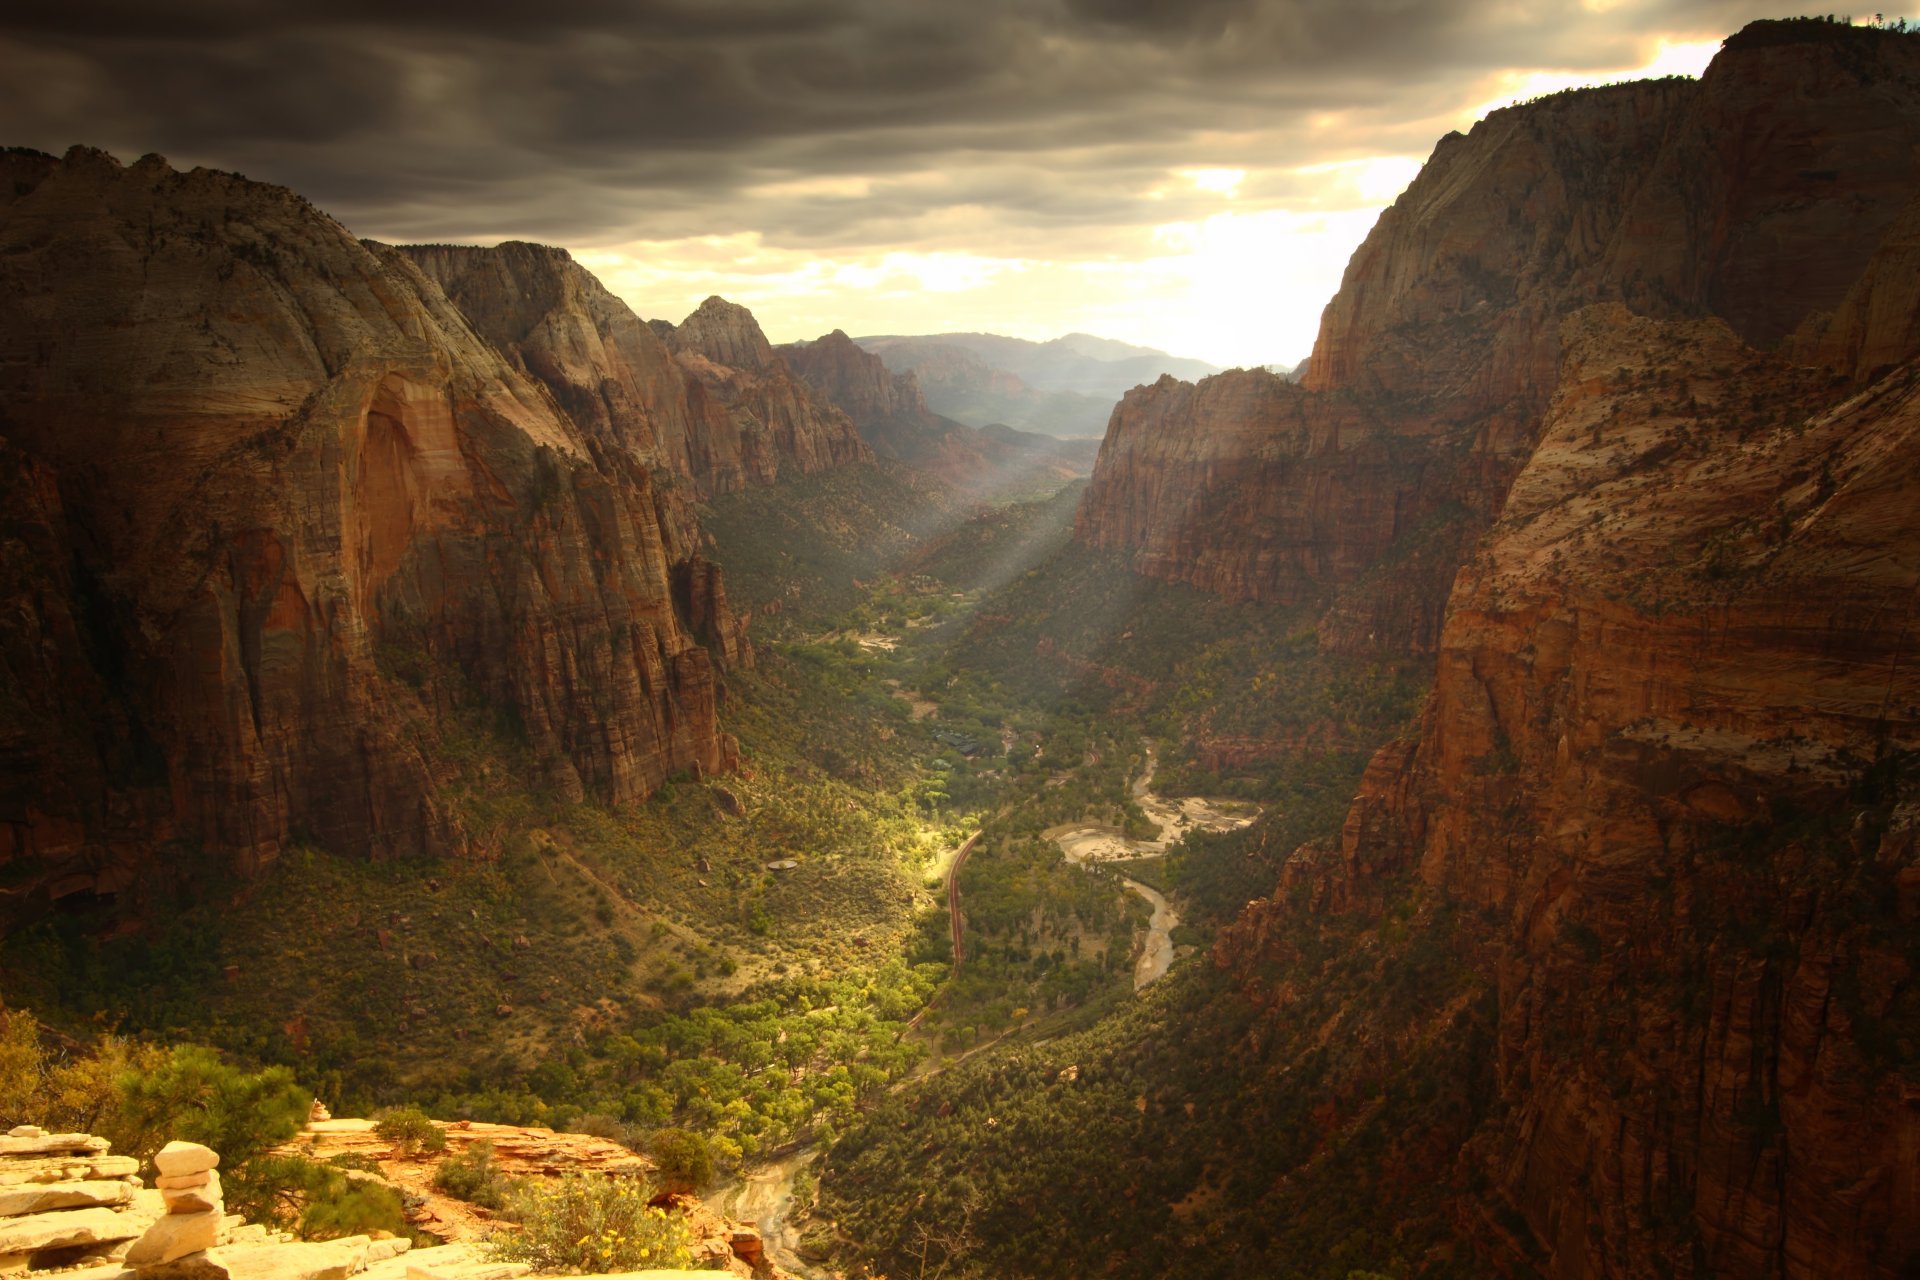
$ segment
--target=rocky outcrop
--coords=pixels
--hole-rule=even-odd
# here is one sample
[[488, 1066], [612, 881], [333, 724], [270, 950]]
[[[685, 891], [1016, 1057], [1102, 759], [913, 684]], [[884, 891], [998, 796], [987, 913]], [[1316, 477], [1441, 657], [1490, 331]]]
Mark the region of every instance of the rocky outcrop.
[[1273, 901], [1252, 906], [1215, 954], [1223, 966], [1251, 974], [1300, 930], [1293, 910], [1379, 912], [1395, 876], [1417, 875], [1433, 898], [1479, 914], [1478, 980], [1498, 998], [1492, 1061], [1497, 1096], [1456, 1156], [1434, 1152], [1431, 1176], [1453, 1179], [1457, 1230], [1503, 1275], [1659, 1277], [1674, 1274], [1891, 1279], [1920, 1264], [1920, 1184], [1910, 1176], [1920, 1114], [1906, 1064], [1920, 1036], [1920, 965], [1910, 927], [1920, 916], [1920, 680], [1911, 637], [1920, 631], [1920, 527], [1909, 495], [1920, 485], [1920, 363], [1902, 363], [1862, 392], [1842, 376], [1753, 350], [1720, 321], [1657, 322], [1610, 304], [1577, 313], [1564, 328], [1566, 365], [1537, 447], [1497, 523], [1459, 576], [1441, 641], [1437, 682], [1417, 740], [1392, 744], [1373, 759], [1338, 842], [1297, 852]]
[[689, 629], [690, 602], [674, 594], [674, 567], [690, 556], [689, 531], [664, 519], [652, 471], [582, 431], [546, 390], [510, 366], [404, 255], [363, 243], [294, 194], [214, 171], [175, 172], [156, 156], [125, 168], [103, 153], [76, 148], [61, 161], [9, 153], [0, 216], [0, 277], [12, 302], [0, 318], [0, 384], [8, 482], [23, 501], [8, 511], [6, 597], [36, 609], [0, 629], [10, 695], [0, 706], [0, 741], [24, 768], [7, 776], [0, 853], [16, 883], [112, 892], [167, 839], [191, 841], [245, 870], [299, 839], [374, 857], [463, 853], [468, 840], [443, 799], [431, 725], [455, 706], [485, 703], [519, 726], [554, 787], [632, 803], [673, 771], [727, 768], [733, 748], [714, 723], [714, 661]]
[[0, 1136], [0, 1275], [72, 1264], [106, 1263], [125, 1254], [166, 1213], [159, 1194], [141, 1188], [137, 1160], [107, 1154], [111, 1143], [83, 1133], [52, 1134], [37, 1126], [21, 1125]]
[[774, 353], [759, 324], [748, 308], [716, 296], [711, 296], [673, 329], [670, 340], [677, 352], [697, 355], [716, 364], [748, 372], [764, 369], [775, 361]]
[[[1392, 549], [1438, 533], [1463, 508], [1462, 496], [1484, 504], [1501, 485], [1504, 469], [1494, 462], [1444, 464], [1433, 450], [1405, 441], [1384, 416], [1349, 398], [1315, 396], [1264, 370], [1234, 370], [1191, 385], [1168, 378], [1128, 394], [1117, 407], [1086, 495], [1076, 516], [1076, 537], [1092, 546], [1131, 551], [1135, 571], [1198, 586], [1230, 598], [1297, 603], [1318, 598], [1335, 586], [1357, 581]], [[1379, 646], [1414, 648], [1439, 625], [1438, 599], [1427, 601], [1413, 632], [1391, 617], [1377, 624]]]
[[[791, 472], [804, 474], [864, 459], [867, 455], [849, 422], [813, 400], [780, 367], [750, 311], [713, 297], [679, 327], [645, 323], [562, 249], [510, 241], [491, 248], [427, 245], [400, 249], [445, 291], [485, 338], [546, 387], [588, 437], [634, 457], [653, 471], [689, 480], [697, 497], [717, 496]], [[675, 509], [665, 519], [689, 527], [692, 516]]]
[[1499, 1082], [1512, 1111], [1470, 1143], [1465, 1164], [1484, 1173], [1529, 1227], [1516, 1241], [1485, 1202], [1464, 1207], [1462, 1218], [1490, 1253], [1543, 1251], [1549, 1276], [1656, 1276], [1660, 1260], [1691, 1248], [1703, 1274], [1892, 1278], [1920, 1263], [1920, 1186], [1907, 1173], [1920, 1132], [1919, 1094], [1897, 1067], [1920, 1010], [1906, 924], [1920, 903], [1913, 834], [1920, 784], [1899, 762], [1920, 747], [1920, 672], [1910, 660], [1920, 617], [1920, 532], [1910, 496], [1920, 482], [1920, 367], [1904, 365], [1863, 394], [1840, 397], [1823, 377], [1755, 354], [1718, 322], [1660, 325], [1611, 307], [1570, 321], [1567, 371], [1538, 448], [1484, 549], [1463, 571], [1443, 638], [1437, 687], [1399, 799], [1388, 799], [1427, 883], [1501, 920]]
[[[1621, 299], [1639, 313], [1670, 318], [1718, 314], [1745, 340], [1771, 347], [1816, 316], [1834, 312], [1920, 184], [1920, 50], [1907, 35], [1824, 23], [1759, 24], [1731, 40], [1699, 83], [1675, 79], [1577, 91], [1493, 113], [1466, 135], [1449, 135], [1356, 253], [1325, 315], [1304, 382], [1291, 395], [1242, 370], [1187, 387], [1170, 379], [1130, 395], [1116, 411], [1076, 528], [1083, 542], [1132, 551], [1138, 571], [1236, 595], [1289, 602], [1353, 590], [1383, 566], [1399, 580], [1369, 584], [1373, 596], [1327, 634], [1337, 644], [1385, 631], [1430, 649], [1453, 557], [1422, 555], [1443, 506], [1457, 505], [1443, 538], [1462, 551], [1494, 516], [1529, 454], [1559, 375], [1561, 320], [1588, 303]], [[1393, 517], [1413, 494], [1413, 519]], [[1244, 486], [1219, 479], [1245, 470]]]
[[[374, 1122], [360, 1119], [329, 1119], [314, 1122], [274, 1153], [326, 1161], [347, 1155], [375, 1163], [380, 1179], [404, 1192], [413, 1225], [448, 1243], [446, 1247], [414, 1253], [409, 1273], [453, 1268], [446, 1280], [489, 1280], [459, 1274], [472, 1257], [471, 1247], [496, 1228], [492, 1212], [448, 1195], [436, 1185], [439, 1165], [483, 1145], [501, 1178], [534, 1181], [571, 1174], [622, 1179], [649, 1176], [653, 1163], [617, 1142], [591, 1135], [471, 1121], [435, 1122], [447, 1141], [443, 1150], [430, 1153], [392, 1143], [376, 1134]], [[761, 1280], [790, 1280], [788, 1273], [772, 1264], [758, 1231], [715, 1212], [693, 1196], [666, 1195], [654, 1202], [685, 1217], [698, 1268]]]

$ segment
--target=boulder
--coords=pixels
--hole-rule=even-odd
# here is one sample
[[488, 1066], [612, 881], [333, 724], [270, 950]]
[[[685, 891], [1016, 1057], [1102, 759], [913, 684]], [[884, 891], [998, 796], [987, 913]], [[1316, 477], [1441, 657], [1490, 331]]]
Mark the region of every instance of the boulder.
[[153, 1157], [153, 1162], [161, 1177], [175, 1177], [208, 1171], [218, 1167], [219, 1155], [204, 1145], [176, 1140], [168, 1143]]
[[205, 1187], [181, 1189], [164, 1193], [167, 1213], [173, 1215], [221, 1212], [224, 1208], [218, 1182]]
[[216, 1211], [186, 1214], [168, 1214], [159, 1219], [140, 1238], [126, 1256], [128, 1264], [137, 1268], [172, 1262], [187, 1255], [208, 1249], [217, 1244], [222, 1224], [222, 1215]]

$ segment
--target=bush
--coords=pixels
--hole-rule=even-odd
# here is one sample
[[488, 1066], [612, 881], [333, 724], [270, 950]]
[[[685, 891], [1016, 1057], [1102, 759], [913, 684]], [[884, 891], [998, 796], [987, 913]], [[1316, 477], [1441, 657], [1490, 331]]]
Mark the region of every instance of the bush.
[[647, 1143], [647, 1152], [654, 1159], [657, 1176], [665, 1190], [695, 1194], [703, 1189], [712, 1181], [715, 1170], [714, 1158], [707, 1142], [697, 1134], [681, 1129], [663, 1129], [653, 1134]]
[[652, 1190], [644, 1180], [573, 1174], [547, 1184], [522, 1186], [510, 1198], [508, 1216], [520, 1224], [519, 1232], [499, 1232], [487, 1239], [485, 1250], [494, 1259], [531, 1264], [536, 1273], [602, 1273], [681, 1268], [690, 1263], [689, 1231], [682, 1216], [649, 1206]]
[[397, 1153], [407, 1155], [420, 1151], [435, 1153], [445, 1150], [448, 1141], [438, 1125], [416, 1107], [394, 1108], [386, 1112], [375, 1125], [374, 1133], [391, 1143]]
[[489, 1141], [477, 1141], [469, 1146], [463, 1153], [443, 1161], [435, 1172], [433, 1183], [436, 1189], [468, 1203], [492, 1210], [503, 1209], [515, 1187], [514, 1182], [503, 1177], [493, 1161], [493, 1147]]

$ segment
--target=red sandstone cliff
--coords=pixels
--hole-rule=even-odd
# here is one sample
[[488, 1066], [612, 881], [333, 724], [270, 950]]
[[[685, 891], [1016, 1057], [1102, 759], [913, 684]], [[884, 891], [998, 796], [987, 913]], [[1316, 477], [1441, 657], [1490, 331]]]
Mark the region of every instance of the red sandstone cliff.
[[486, 338], [547, 388], [585, 433], [611, 447], [626, 451], [656, 471], [690, 480], [699, 496], [708, 497], [771, 481], [784, 472], [808, 473], [870, 457], [847, 419], [808, 395], [777, 362], [750, 311], [717, 298], [710, 299], [680, 327], [664, 326], [668, 337], [643, 321], [560, 248], [512, 242], [489, 248], [407, 245], [400, 250], [434, 280]]
[[[1116, 411], [1075, 529], [1081, 541], [1131, 553], [1137, 570], [1232, 595], [1289, 602], [1344, 594], [1322, 632], [1337, 647], [1365, 647], [1386, 632], [1417, 648], [1431, 648], [1450, 572], [1526, 460], [1558, 375], [1561, 318], [1587, 303], [1618, 299], [1651, 316], [1721, 315], [1745, 338], [1771, 346], [1818, 314], [1833, 312], [1920, 182], [1920, 50], [1905, 35], [1824, 25], [1763, 24], [1731, 40], [1700, 82], [1658, 81], [1576, 92], [1493, 113], [1465, 136], [1449, 135], [1355, 255], [1323, 322], [1303, 387], [1270, 386], [1243, 370], [1189, 386], [1169, 380], [1131, 394]], [[1387, 559], [1421, 566], [1371, 573]]]
[[[1525, 458], [1448, 596], [1435, 685], [1417, 735], [1376, 755], [1336, 844], [1297, 851], [1274, 898], [1251, 905], [1214, 953], [1256, 999], [1282, 1009], [1308, 993], [1263, 986], [1330, 915], [1346, 915], [1376, 954], [1386, 949], [1382, 907], [1414, 880], [1418, 928], [1457, 938], [1457, 976], [1491, 997], [1490, 1100], [1425, 1154], [1416, 1176], [1450, 1187], [1455, 1228], [1495, 1274], [1572, 1280], [1726, 1275], [1888, 1280], [1920, 1270], [1920, 959], [1920, 504], [1920, 329], [1916, 329], [1914, 49], [1910, 36], [1791, 22], [1743, 31], [1669, 123], [1616, 231], [1559, 285], [1536, 274], [1503, 311], [1471, 297], [1452, 356], [1422, 377], [1413, 359], [1448, 275], [1398, 244], [1458, 255], [1470, 223], [1416, 218], [1446, 172], [1424, 174], [1355, 262], [1314, 358], [1321, 410], [1306, 412], [1269, 387], [1242, 450], [1215, 418], [1203, 434], [1226, 460], [1274, 448], [1259, 423], [1279, 422], [1308, 449], [1312, 412], [1403, 404], [1413, 437], [1455, 431], [1453, 415], [1487, 390], [1487, 450], [1537, 402], [1537, 424], [1511, 437]], [[1353, 1001], [1341, 1044], [1367, 1045], [1364, 1001]], [[1467, 159], [1471, 138], [1444, 144], [1434, 163]], [[1495, 239], [1521, 221], [1481, 206]], [[1526, 165], [1485, 167], [1509, 183]], [[1540, 186], [1513, 188], [1530, 209]]]
[[651, 472], [630, 453], [604, 448], [488, 344], [404, 255], [361, 242], [291, 192], [204, 170], [177, 174], [156, 156], [125, 168], [105, 154], [76, 147], [64, 160], [10, 153], [0, 198], [0, 394], [10, 490], [6, 595], [36, 613], [0, 632], [6, 663], [0, 734], [10, 757], [0, 809], [0, 857], [17, 885], [67, 876], [62, 887], [110, 890], [169, 838], [254, 866], [298, 839], [377, 857], [461, 852], [467, 840], [442, 797], [432, 724], [448, 708], [482, 702], [519, 724], [552, 785], [618, 803], [640, 799], [673, 770], [725, 768], [733, 750], [714, 722], [714, 664], [690, 627], [726, 631], [715, 575], [689, 570], [689, 531], [663, 522]]
[[[1358, 801], [1384, 838], [1348, 840], [1361, 862], [1390, 861], [1397, 843], [1429, 885], [1494, 913], [1499, 1020], [1498, 1079], [1508, 1111], [1471, 1141], [1461, 1161], [1498, 1192], [1462, 1205], [1462, 1223], [1492, 1255], [1543, 1253], [1548, 1276], [1655, 1276], [1672, 1257], [1693, 1257], [1692, 1274], [1893, 1278], [1920, 1264], [1920, 1087], [1910, 1077], [1920, 1012], [1911, 924], [1920, 917], [1920, 781], [1903, 762], [1920, 747], [1920, 508], [1920, 364], [1903, 364], [1863, 393], [1749, 350], [1717, 321], [1662, 325], [1614, 308], [1583, 312], [1569, 322], [1567, 370], [1538, 448], [1483, 549], [1462, 573], [1443, 636], [1437, 685], [1413, 757]], [[1527, 1222], [1529, 1241], [1496, 1221], [1503, 1200]]]

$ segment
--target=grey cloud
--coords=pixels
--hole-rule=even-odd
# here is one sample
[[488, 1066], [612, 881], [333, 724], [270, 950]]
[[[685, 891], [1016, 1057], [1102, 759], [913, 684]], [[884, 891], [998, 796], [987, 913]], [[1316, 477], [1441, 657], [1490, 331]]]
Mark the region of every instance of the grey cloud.
[[[1244, 197], [1278, 203], [1298, 193], [1268, 169], [1374, 149], [1424, 154], [1468, 79], [1507, 66], [1607, 67], [1629, 59], [1635, 34], [1654, 28], [1729, 33], [1757, 12], [1728, 0], [1631, 0], [1599, 16], [1571, 0], [1524, 7], [1492, 0], [1003, 0], [438, 0], [410, 4], [187, 0], [178, 2], [15, 0], [0, 18], [0, 116], [19, 132], [0, 140], [58, 150], [74, 140], [232, 168], [297, 188], [363, 233], [388, 238], [483, 239], [514, 234], [577, 244], [755, 230], [792, 247], [934, 245], [950, 209], [974, 209], [1023, 245], [1078, 227], [1080, 243], [1218, 207], [1194, 192], [1145, 197], [1170, 167], [1212, 163], [1256, 170]], [[871, 178], [871, 197], [754, 194], [761, 186], [814, 176]], [[1347, 112], [1347, 125], [1332, 135], [1305, 126], [1319, 111]]]

